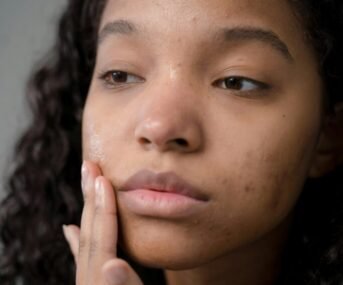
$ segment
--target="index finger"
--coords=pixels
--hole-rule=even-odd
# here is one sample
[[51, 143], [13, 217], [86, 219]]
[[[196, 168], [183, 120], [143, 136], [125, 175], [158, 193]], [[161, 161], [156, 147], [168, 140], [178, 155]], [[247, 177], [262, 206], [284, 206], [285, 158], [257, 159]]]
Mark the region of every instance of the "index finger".
[[110, 255], [111, 258], [116, 257], [117, 252], [116, 247], [117, 247], [118, 231], [117, 213], [116, 200], [114, 190], [110, 182], [103, 176], [99, 176], [96, 180], [95, 192], [96, 192], [95, 206], [95, 210], [93, 224], [93, 234], [92, 238], [102, 252], [102, 254]]
[[103, 176], [96, 177], [95, 190], [95, 205], [93, 225], [90, 243], [89, 256], [88, 270], [94, 272], [91, 275], [91, 280], [90, 284], [103, 284], [99, 282], [102, 278], [101, 268], [105, 262], [116, 257], [117, 251], [116, 249], [117, 245], [118, 233], [117, 212], [115, 196], [113, 188], [110, 182]]

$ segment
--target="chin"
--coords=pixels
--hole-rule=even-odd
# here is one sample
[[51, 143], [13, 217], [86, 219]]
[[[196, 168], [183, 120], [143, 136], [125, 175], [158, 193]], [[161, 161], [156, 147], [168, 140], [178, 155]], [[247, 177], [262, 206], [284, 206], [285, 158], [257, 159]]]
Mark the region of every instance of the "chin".
[[208, 245], [215, 244], [208, 241], [208, 234], [199, 232], [198, 228], [173, 221], [146, 219], [139, 219], [133, 222], [130, 218], [130, 221], [122, 221], [121, 225], [120, 244], [126, 254], [134, 261], [144, 266], [155, 268], [161, 268], [171, 270], [184, 270], [198, 267], [209, 262], [217, 257], [223, 251], [218, 248], [213, 248]]
[[134, 247], [127, 244], [123, 245], [124, 250], [129, 257], [140, 265], [152, 268], [159, 268], [167, 270], [185, 270], [195, 268], [207, 263], [203, 258], [199, 258], [197, 254], [195, 255], [185, 249], [184, 252], [173, 252], [171, 247], [162, 251], [156, 249], [148, 250], [149, 245], [147, 249], [145, 246], [135, 245]]

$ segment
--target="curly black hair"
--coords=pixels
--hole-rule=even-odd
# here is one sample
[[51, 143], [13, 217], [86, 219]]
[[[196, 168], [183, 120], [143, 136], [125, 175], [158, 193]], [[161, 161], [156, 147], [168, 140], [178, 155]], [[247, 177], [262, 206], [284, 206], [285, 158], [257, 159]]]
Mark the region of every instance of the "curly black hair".
[[[56, 44], [34, 71], [28, 85], [27, 98], [33, 114], [31, 123], [16, 145], [11, 173], [5, 186], [6, 196], [0, 205], [0, 234], [2, 249], [0, 264], [0, 284], [5, 285], [12, 285], [19, 281], [23, 284], [48, 285], [75, 284], [75, 268], [72, 255], [62, 233], [62, 224], [79, 224], [83, 205], [80, 184], [80, 170], [82, 158], [81, 131], [81, 117], [95, 63], [97, 34], [102, 13], [106, 4], [106, 0], [70, 0], [59, 22]], [[334, 171], [321, 178], [307, 180], [296, 208], [294, 222], [284, 258], [283, 267], [278, 284], [289, 285], [305, 284], [332, 285], [343, 284], [343, 192], [342, 167], [337, 167]], [[306, 39], [316, 52], [325, 89], [328, 110], [334, 114], [334, 106], [343, 100], [341, 92], [343, 80], [343, 4], [340, 0], [288, 0], [304, 28]], [[164, 284], [162, 271], [144, 268], [131, 262], [146, 284]]]

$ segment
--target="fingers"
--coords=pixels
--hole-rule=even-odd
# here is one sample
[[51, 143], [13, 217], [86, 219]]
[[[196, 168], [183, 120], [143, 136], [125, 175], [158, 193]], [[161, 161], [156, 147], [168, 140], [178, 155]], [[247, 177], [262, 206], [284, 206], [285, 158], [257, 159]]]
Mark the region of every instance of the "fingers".
[[[116, 255], [117, 235], [117, 215], [116, 202], [113, 188], [109, 181], [105, 177], [99, 176], [96, 180], [96, 191], [95, 208], [93, 226], [93, 234], [92, 238], [95, 244], [99, 244], [98, 245], [103, 253], [102, 256], [109, 254], [112, 259]], [[99, 251], [93, 253], [93, 257], [97, 258]], [[105, 258], [106, 260], [109, 258]]]
[[89, 268], [99, 268], [92, 277], [93, 281], [89, 284], [95, 284], [102, 278], [101, 267], [106, 261], [116, 257], [117, 235], [117, 217], [116, 204], [114, 192], [112, 187], [108, 180], [101, 176], [96, 179], [95, 193], [96, 191], [95, 204], [95, 208], [93, 220], [93, 230], [91, 238], [89, 253]]
[[130, 267], [128, 263], [123, 260], [119, 259], [113, 259], [108, 261], [107, 261], [102, 268], [102, 272], [106, 283], [104, 284], [109, 285], [143, 285], [143, 284], [138, 276], [134, 270]]
[[82, 182], [81, 180], [83, 194], [84, 198], [84, 206], [81, 219], [81, 226], [79, 242], [79, 247], [77, 261], [77, 284], [86, 284], [86, 277], [88, 272], [89, 252], [91, 237], [92, 236], [93, 218], [95, 209], [95, 205], [94, 201], [95, 197], [95, 180], [101, 173], [99, 167], [93, 163], [89, 161], [84, 161], [82, 168]]
[[[128, 263], [120, 259], [116, 258], [106, 261], [102, 267], [101, 272], [103, 276], [104, 284], [109, 285], [143, 285], [143, 284], [136, 272], [132, 269]], [[78, 251], [79, 233], [80, 231], [78, 227], [74, 225], [70, 225], [66, 226], [64, 224], [63, 228], [64, 234], [68, 242], [75, 259], [77, 262]], [[98, 282], [94, 284], [100, 284]]]
[[81, 220], [81, 229], [74, 225], [64, 226], [63, 230], [72, 252], [74, 256], [77, 267], [76, 276], [76, 284], [79, 285], [95, 284], [100, 285], [121, 285], [142, 285], [142, 283], [137, 275], [127, 262], [116, 257], [116, 252], [118, 233], [117, 216], [116, 199], [114, 190], [111, 184], [105, 177], [101, 176], [101, 171], [96, 165], [90, 162], [85, 162], [83, 166], [82, 175], [82, 187], [84, 194], [84, 207]]

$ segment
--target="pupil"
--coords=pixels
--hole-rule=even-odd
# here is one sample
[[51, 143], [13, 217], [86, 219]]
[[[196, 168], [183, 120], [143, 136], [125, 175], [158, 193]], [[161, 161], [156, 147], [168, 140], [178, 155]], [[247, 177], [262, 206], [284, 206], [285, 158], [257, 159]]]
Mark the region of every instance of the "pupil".
[[122, 83], [127, 81], [127, 75], [128, 77], [127, 73], [123, 72], [116, 71], [112, 73], [112, 78], [115, 82], [119, 82]]
[[225, 84], [227, 88], [236, 89], [241, 89], [242, 85], [240, 80], [241, 79], [232, 77], [230, 78], [225, 79]]

